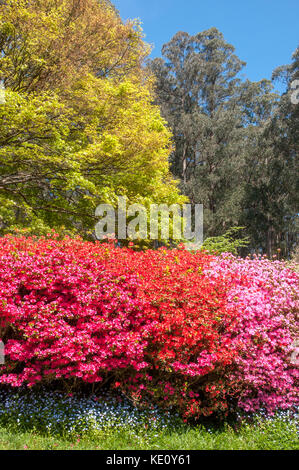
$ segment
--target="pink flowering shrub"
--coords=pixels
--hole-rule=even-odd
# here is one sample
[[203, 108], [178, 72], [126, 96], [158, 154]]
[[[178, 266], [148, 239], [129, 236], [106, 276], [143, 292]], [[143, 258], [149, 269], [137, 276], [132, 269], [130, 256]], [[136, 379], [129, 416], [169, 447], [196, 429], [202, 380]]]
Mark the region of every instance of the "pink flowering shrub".
[[0, 376], [0, 383], [18, 386], [24, 383], [31, 385], [42, 380], [78, 378], [86, 382], [101, 382], [110, 370], [118, 371], [134, 369], [138, 370], [145, 367], [143, 351], [147, 344], [146, 340], [151, 322], [144, 319], [142, 302], [138, 299], [136, 279], [131, 276], [121, 276], [117, 278], [110, 273], [93, 256], [78, 258], [75, 250], [63, 250], [63, 246], [51, 240], [30, 246], [30, 241], [24, 251], [19, 244], [23, 241], [2, 239], [0, 259], [0, 302], [1, 336], [4, 340], [7, 363]]
[[210, 278], [216, 279], [224, 273], [233, 277], [234, 281], [229, 291], [228, 300], [231, 305], [235, 305], [239, 309], [238, 321], [235, 325], [234, 330], [235, 341], [242, 342], [243, 348], [235, 359], [236, 369], [232, 368], [231, 376], [235, 381], [235, 390], [238, 406], [247, 411], [253, 411], [264, 408], [271, 412], [278, 408], [284, 409], [298, 404], [298, 359], [296, 359], [295, 342], [298, 337], [299, 285], [299, 277], [297, 273], [287, 268], [283, 262], [269, 260], [265, 258], [241, 259], [227, 254], [216, 258], [212, 261], [207, 271]]
[[174, 405], [187, 417], [227, 410], [227, 402], [225, 376], [236, 352], [236, 345], [230, 340], [229, 332], [237, 314], [236, 308], [227, 307], [227, 285], [222, 278], [211, 284], [202, 269], [213, 258], [201, 252], [194, 256], [184, 250], [162, 250], [137, 253], [132, 250], [68, 239], [62, 241], [41, 239], [36, 241], [29, 239], [1, 238], [0, 273], [0, 302], [1, 336], [5, 342], [6, 363], [0, 372], [0, 383], [15, 386], [28, 385], [62, 379], [75, 387], [86, 382], [92, 383], [106, 381], [130, 395], [134, 401], [152, 400], [160, 405]]
[[263, 408], [271, 412], [278, 408], [289, 408], [298, 404], [297, 391], [298, 369], [294, 355], [295, 341], [298, 331], [299, 275], [280, 262], [273, 262], [266, 259], [242, 259], [229, 255], [215, 256], [203, 252], [191, 253], [183, 249], [136, 252], [128, 248], [117, 248], [110, 244], [84, 242], [79, 239], [40, 239], [5, 237], [0, 240], [0, 338], [5, 344], [5, 364], [0, 367], [0, 383], [16, 387], [60, 380], [75, 389], [86, 383], [106, 383], [123, 391], [135, 401], [149, 400], [160, 405], [177, 407], [186, 418], [215, 413], [226, 413], [233, 405], [250, 412]]

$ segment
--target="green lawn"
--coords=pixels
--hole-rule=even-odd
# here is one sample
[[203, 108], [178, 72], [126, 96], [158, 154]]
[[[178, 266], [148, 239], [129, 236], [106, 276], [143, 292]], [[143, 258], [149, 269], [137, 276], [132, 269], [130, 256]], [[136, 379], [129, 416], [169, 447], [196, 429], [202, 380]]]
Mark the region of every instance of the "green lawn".
[[227, 425], [222, 429], [212, 430], [202, 427], [186, 427], [176, 430], [164, 430], [156, 436], [148, 436], [141, 430], [139, 441], [124, 431], [120, 432], [109, 431], [93, 433], [82, 437], [78, 436], [69, 437], [65, 436], [47, 436], [37, 432], [23, 432], [10, 430], [0, 427], [0, 450], [7, 450], [82, 450], [153, 450], [157, 449], [178, 450], [285, 450], [299, 449], [299, 442], [294, 425], [290, 425], [280, 420], [275, 420], [263, 423], [258, 426], [245, 424], [237, 431]]
[[41, 389], [34, 391], [23, 390], [15, 391], [2, 389], [0, 393], [0, 450], [19, 450], [34, 449], [38, 450], [59, 449], [148, 450], [276, 450], [299, 449], [299, 437], [296, 422], [299, 414], [288, 411], [279, 411], [272, 417], [263, 412], [252, 416], [239, 414], [224, 424], [206, 419], [197, 425], [187, 425], [174, 410], [161, 410], [156, 407], [137, 408], [125, 397], [110, 391], [97, 396], [78, 394], [69, 394]]

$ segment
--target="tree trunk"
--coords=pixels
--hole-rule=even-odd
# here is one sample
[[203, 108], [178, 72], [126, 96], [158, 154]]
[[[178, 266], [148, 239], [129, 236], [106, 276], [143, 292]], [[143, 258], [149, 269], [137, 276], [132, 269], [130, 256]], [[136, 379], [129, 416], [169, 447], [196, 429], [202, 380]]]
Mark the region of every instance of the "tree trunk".
[[267, 256], [271, 259], [273, 255], [273, 236], [274, 234], [273, 227], [270, 225], [267, 232]]
[[182, 163], [182, 168], [183, 166], [182, 173], [182, 178], [185, 186], [187, 182], [187, 160], [186, 149], [186, 145], [184, 144], [183, 154]]

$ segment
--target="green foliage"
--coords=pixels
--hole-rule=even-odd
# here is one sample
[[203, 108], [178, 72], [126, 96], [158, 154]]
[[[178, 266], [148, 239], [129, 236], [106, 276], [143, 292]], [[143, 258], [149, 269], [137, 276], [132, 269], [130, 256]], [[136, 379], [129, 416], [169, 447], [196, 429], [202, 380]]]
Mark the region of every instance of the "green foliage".
[[209, 237], [218, 236], [231, 227], [245, 225], [251, 249], [266, 252], [270, 258], [279, 247], [284, 257], [288, 257], [296, 239], [298, 212], [298, 114], [299, 106], [291, 103], [291, 96], [295, 93], [291, 86], [292, 81], [298, 78], [298, 49], [294, 52], [292, 64], [278, 68], [272, 78], [283, 78], [287, 85], [287, 93], [281, 97], [273, 92], [273, 85], [266, 78], [256, 83], [241, 79], [239, 73], [245, 64], [235, 54], [234, 46], [226, 42], [221, 32], [212, 28], [194, 35], [179, 31], [162, 49], [162, 57], [150, 61], [150, 69], [155, 73], [157, 101], [174, 135], [175, 148], [171, 156], [172, 173], [182, 181], [180, 187], [193, 204], [202, 203], [205, 211], [204, 230]]
[[95, 208], [101, 203], [116, 204], [117, 195], [127, 196], [128, 204], [139, 203], [147, 207], [152, 203], [180, 203], [186, 200], [179, 192], [175, 181], [169, 173], [168, 156], [171, 150], [170, 133], [157, 107], [152, 104], [152, 78], [144, 73], [141, 64], [148, 50], [143, 41], [139, 24], [132, 22], [124, 25], [115, 11], [106, 1], [88, 0], [26, 2], [11, 0], [0, 5], [0, 75], [5, 85], [5, 101], [0, 107], [0, 233], [19, 231], [39, 235], [54, 229], [59, 233], [91, 237], [96, 223]]
[[257, 137], [256, 131], [261, 120], [269, 118], [275, 98], [270, 82], [266, 80], [259, 82], [241, 81], [239, 74], [245, 64], [234, 54], [234, 47], [226, 42], [221, 32], [215, 27], [192, 36], [184, 32], [177, 33], [162, 49], [163, 59], [154, 59], [149, 66], [156, 76], [157, 101], [161, 107], [163, 116], [167, 119], [174, 134], [175, 148], [171, 158], [172, 170], [175, 176], [181, 178], [181, 187], [192, 203], [203, 203], [205, 212], [204, 229], [209, 236], [216, 236], [233, 226], [240, 225], [243, 212], [243, 201], [245, 190], [245, 183], [248, 177], [248, 149]]
[[249, 242], [248, 237], [238, 238], [239, 231], [244, 229], [244, 227], [233, 227], [226, 232], [226, 233], [221, 236], [213, 237], [206, 238], [203, 244], [203, 249], [208, 251], [212, 253], [218, 254], [227, 252], [237, 255], [240, 249], [248, 246]]

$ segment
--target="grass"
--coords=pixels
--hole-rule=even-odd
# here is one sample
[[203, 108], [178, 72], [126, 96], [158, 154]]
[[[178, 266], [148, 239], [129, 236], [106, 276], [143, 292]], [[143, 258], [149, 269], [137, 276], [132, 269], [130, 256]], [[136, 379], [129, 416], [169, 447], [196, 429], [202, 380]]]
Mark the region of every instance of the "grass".
[[138, 410], [125, 399], [120, 401], [118, 397], [107, 395], [101, 397], [67, 396], [54, 392], [41, 391], [37, 392], [8, 393], [3, 391], [0, 394], [0, 450], [147, 450], [299, 450], [298, 431], [294, 415], [288, 412], [279, 412], [273, 418], [261, 413], [250, 419], [239, 416], [238, 421], [227, 422], [223, 424], [204, 424], [193, 426], [183, 423], [176, 413], [170, 412], [166, 413], [154, 407], [149, 410]]
[[88, 434], [72, 436], [62, 435], [51, 436], [34, 430], [23, 432], [16, 430], [0, 427], [0, 450], [299, 450], [299, 442], [295, 425], [291, 425], [280, 419], [273, 420], [256, 424], [244, 424], [237, 430], [227, 424], [220, 428], [208, 429], [203, 426], [192, 427], [184, 426], [175, 430], [171, 429], [165, 429], [156, 436], [144, 434], [144, 429], [140, 429], [140, 438], [137, 440], [124, 430], [118, 431], [92, 432]]

